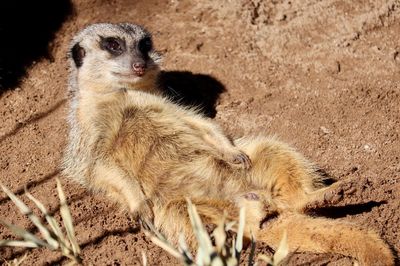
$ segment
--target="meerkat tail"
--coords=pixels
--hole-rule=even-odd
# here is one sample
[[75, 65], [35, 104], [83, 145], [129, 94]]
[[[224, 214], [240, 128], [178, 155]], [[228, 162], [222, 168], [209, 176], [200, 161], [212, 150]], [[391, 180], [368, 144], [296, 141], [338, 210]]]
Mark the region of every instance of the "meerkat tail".
[[313, 218], [297, 214], [284, 215], [274, 220], [270, 220], [264, 228], [260, 230], [257, 236], [258, 240], [266, 243], [275, 248], [278, 246], [285, 230], [287, 233], [288, 244], [290, 251], [326, 253], [336, 253], [355, 258], [362, 265], [394, 265], [394, 258], [387, 244], [375, 233], [369, 230], [363, 230], [351, 224], [323, 218]]

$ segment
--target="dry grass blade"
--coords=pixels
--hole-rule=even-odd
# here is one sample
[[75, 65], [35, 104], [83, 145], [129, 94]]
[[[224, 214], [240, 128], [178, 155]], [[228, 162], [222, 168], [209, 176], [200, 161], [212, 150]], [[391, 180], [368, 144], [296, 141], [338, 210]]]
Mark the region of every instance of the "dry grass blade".
[[20, 210], [22, 214], [27, 215], [32, 212], [30, 208], [23, 203], [17, 196], [1, 183], [0, 184], [0, 185], [2, 189], [7, 195], [14, 203]]
[[22, 241], [18, 240], [0, 240], [0, 246], [18, 247], [36, 248], [39, 247], [35, 242], [30, 241], [26, 240]]
[[165, 250], [173, 256], [177, 258], [182, 258], [181, 254], [177, 250], [167, 243], [161, 240], [154, 235], [147, 233], [145, 233], [147, 237], [149, 237], [151, 241], [157, 245]]
[[69, 251], [70, 247], [69, 242], [65, 239], [64, 235], [61, 230], [61, 229], [56, 221], [48, 212], [44, 205], [32, 195], [28, 192], [26, 192], [27, 197], [34, 203], [43, 214], [44, 215], [46, 220], [50, 226], [52, 230], [52, 232], [58, 239], [58, 241], [61, 247], [63, 255], [64, 254], [69, 254]]
[[258, 255], [258, 259], [259, 259], [267, 263], [267, 265], [278, 266], [278, 265], [282, 265], [285, 259], [289, 253], [289, 250], [287, 240], [287, 235], [286, 231], [284, 231], [283, 236], [277, 249], [275, 253], [272, 258], [262, 254], [263, 255]]
[[27, 254], [24, 255], [24, 256], [20, 258], [16, 258], [10, 261], [3, 260], [5, 261], [5, 265], [10, 266], [17, 266], [21, 265], [26, 258], [27, 256]]
[[180, 253], [170, 244], [168, 242], [162, 234], [157, 231], [153, 224], [145, 222], [146, 221], [140, 221], [146, 225], [142, 228], [147, 228], [150, 230], [145, 229], [144, 234], [148, 237], [149, 237], [151, 241], [168, 252], [172, 255], [177, 258], [181, 258], [182, 257]]
[[245, 222], [245, 209], [244, 207], [240, 209], [239, 223], [238, 234], [237, 232], [236, 250], [238, 256], [242, 250], [243, 246], [243, 238]]
[[201, 221], [200, 217], [195, 207], [191, 202], [190, 199], [187, 199], [188, 209], [189, 216], [197, 239], [199, 244], [197, 258], [201, 258], [203, 260], [197, 260], [198, 264], [201, 265], [206, 264], [204, 265], [209, 265], [211, 262], [210, 257], [214, 252], [212, 246], [211, 240]]
[[289, 250], [287, 240], [287, 234], [286, 229], [283, 234], [283, 236], [277, 249], [273, 257], [273, 262], [274, 260], [275, 265], [279, 265], [287, 256], [289, 252]]
[[232, 239], [232, 244], [230, 253], [232, 258], [234, 258], [236, 261], [235, 251], [236, 253], [236, 247], [235, 249], [236, 244], [236, 240], [234, 239]]
[[143, 266], [147, 266], [147, 257], [144, 251], [142, 251], [142, 264]]
[[[224, 247], [227, 237], [225, 229], [225, 214], [222, 219], [216, 228], [214, 229], [213, 234], [214, 237], [217, 250], [218, 253], [224, 253], [225, 250]], [[226, 254], [221, 254], [224, 255]]]
[[168, 244], [168, 242], [163, 235], [159, 232], [158, 231], [154, 226], [154, 225], [143, 220], [141, 220], [141, 222], [143, 226], [143, 228], [147, 228], [146, 227], [151, 231], [147, 231], [146, 229], [145, 233], [152, 235], [153, 234], [158, 238], [164, 242]]
[[54, 250], [58, 248], [59, 247], [59, 243], [53, 238], [47, 228], [42, 224], [37, 216], [32, 214], [29, 214], [28, 216], [32, 222], [39, 230], [46, 241], [49, 245], [50, 249]]
[[39, 209], [44, 215], [50, 227], [43, 225], [40, 218], [34, 214], [30, 208], [25, 204], [12, 192], [0, 183], [1, 187], [19, 209], [22, 214], [26, 215], [39, 230], [45, 240], [39, 238], [27, 230], [1, 220], [0, 223], [12, 231], [17, 236], [23, 238], [23, 240], [0, 240], [0, 246], [27, 247], [32, 248], [45, 247], [52, 250], [60, 248], [63, 255], [72, 261], [66, 265], [81, 264], [81, 259], [79, 256], [80, 249], [77, 243], [72, 222], [72, 218], [67, 205], [64, 192], [62, 190], [59, 180], [57, 180], [57, 188], [60, 199], [60, 210], [63, 221], [66, 228], [68, 239], [65, 238], [60, 227], [55, 219], [48, 212], [44, 205], [38, 200], [25, 190], [27, 196]]
[[37, 237], [28, 231], [22, 228], [8, 223], [2, 220], [0, 220], [1, 225], [2, 224], [9, 229], [15, 234], [20, 237], [21, 237], [26, 241], [34, 242], [35, 243], [39, 246], [49, 247], [50, 248], [49, 244], [48, 244]]
[[184, 264], [187, 265], [193, 265], [193, 257], [190, 251], [189, 250], [188, 246], [185, 240], [184, 234], [182, 232], [179, 237], [179, 246], [181, 250], [182, 255], [184, 259]]
[[7, 195], [14, 203], [18, 208], [22, 214], [26, 215], [39, 230], [49, 245], [50, 250], [51, 249], [57, 249], [58, 247], [58, 242], [54, 239], [52, 238], [50, 233], [46, 227], [42, 224], [40, 220], [25, 203], [22, 202], [15, 194], [2, 184], [1, 183], [1, 187], [3, 190]]
[[76, 239], [71, 214], [67, 205], [66, 198], [61, 186], [60, 180], [58, 178], [56, 179], [57, 185], [57, 190], [59, 195], [60, 201], [60, 211], [63, 221], [67, 234], [69, 240], [72, 246], [72, 249], [75, 256], [77, 256], [80, 252], [80, 248]]
[[[209, 265], [209, 264], [205, 264], [204, 261], [205, 259], [204, 258], [206, 255], [208, 259], [208, 255], [206, 254], [205, 253], [203, 249], [199, 247], [198, 248], [196, 255], [196, 261], [195, 265], [203, 266], [204, 265]], [[209, 262], [210, 263], [210, 260], [208, 260]]]

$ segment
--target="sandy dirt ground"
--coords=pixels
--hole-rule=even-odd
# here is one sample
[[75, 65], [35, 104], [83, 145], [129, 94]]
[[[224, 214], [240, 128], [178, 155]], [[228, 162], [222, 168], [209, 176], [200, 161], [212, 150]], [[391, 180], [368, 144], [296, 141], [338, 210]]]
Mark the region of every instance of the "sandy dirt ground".
[[[0, 97], [0, 177], [2, 182], [25, 200], [24, 187], [45, 203], [58, 218], [58, 204], [55, 178], [60, 177], [59, 166], [67, 134], [66, 118], [69, 100], [66, 92], [68, 71], [66, 55], [71, 37], [86, 25], [95, 22], [131, 22], [144, 25], [152, 32], [156, 48], [164, 54], [163, 68], [168, 71], [188, 71], [218, 80], [225, 88], [217, 104], [215, 118], [231, 137], [263, 134], [274, 135], [291, 144], [322, 168], [333, 178], [348, 183], [353, 187], [352, 194], [346, 196], [337, 205], [320, 209], [320, 214], [376, 230], [392, 248], [396, 257], [400, 254], [400, 2], [391, 0], [289, 0], [172, 1], [72, 0], [72, 12], [55, 33], [50, 45], [50, 56], [35, 59], [20, 83], [3, 92]], [[93, 195], [68, 180], [62, 179], [72, 212], [84, 263], [96, 265], [141, 265], [142, 250], [147, 256], [150, 265], [177, 265], [177, 261], [147, 239], [134, 222], [123, 212], [100, 195]], [[44, 265], [66, 263], [59, 253], [41, 249], [36, 250], [1, 248], [0, 255], [1, 260], [10, 260], [28, 254], [23, 265]], [[293, 255], [289, 265], [352, 265], [352, 260], [339, 255], [301, 253]], [[0, 193], [0, 218], [30, 228], [34, 228], [17, 210], [4, 193]], [[9, 238], [13, 235], [0, 225], [0, 238]], [[257, 251], [271, 255], [271, 249], [259, 244]], [[24, 49], [29, 49], [33, 38], [25, 42]], [[191, 89], [202, 90], [198, 84]], [[11, 49], [7, 53], [19, 53]]]

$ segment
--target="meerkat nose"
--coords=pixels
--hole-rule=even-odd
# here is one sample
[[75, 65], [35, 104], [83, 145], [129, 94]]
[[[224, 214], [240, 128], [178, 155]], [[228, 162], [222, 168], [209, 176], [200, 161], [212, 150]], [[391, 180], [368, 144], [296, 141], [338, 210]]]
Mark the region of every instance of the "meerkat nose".
[[133, 66], [132, 64], [134, 74], [138, 76], [143, 76], [145, 72], [146, 68], [145, 64], [141, 63], [133, 63]]

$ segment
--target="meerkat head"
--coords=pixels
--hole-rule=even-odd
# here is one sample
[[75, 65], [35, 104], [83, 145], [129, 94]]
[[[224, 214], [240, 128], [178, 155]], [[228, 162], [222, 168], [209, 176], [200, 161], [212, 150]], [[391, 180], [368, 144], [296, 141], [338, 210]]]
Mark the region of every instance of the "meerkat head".
[[127, 23], [112, 24], [108, 23], [101, 23], [91, 25], [84, 29], [73, 38], [69, 55], [72, 67], [72, 74], [79, 88], [83, 87], [92, 89], [99, 92], [117, 88], [134, 89], [154, 89], [156, 77], [159, 72], [159, 64], [161, 57], [153, 48], [152, 38], [149, 32], [141, 26]]

